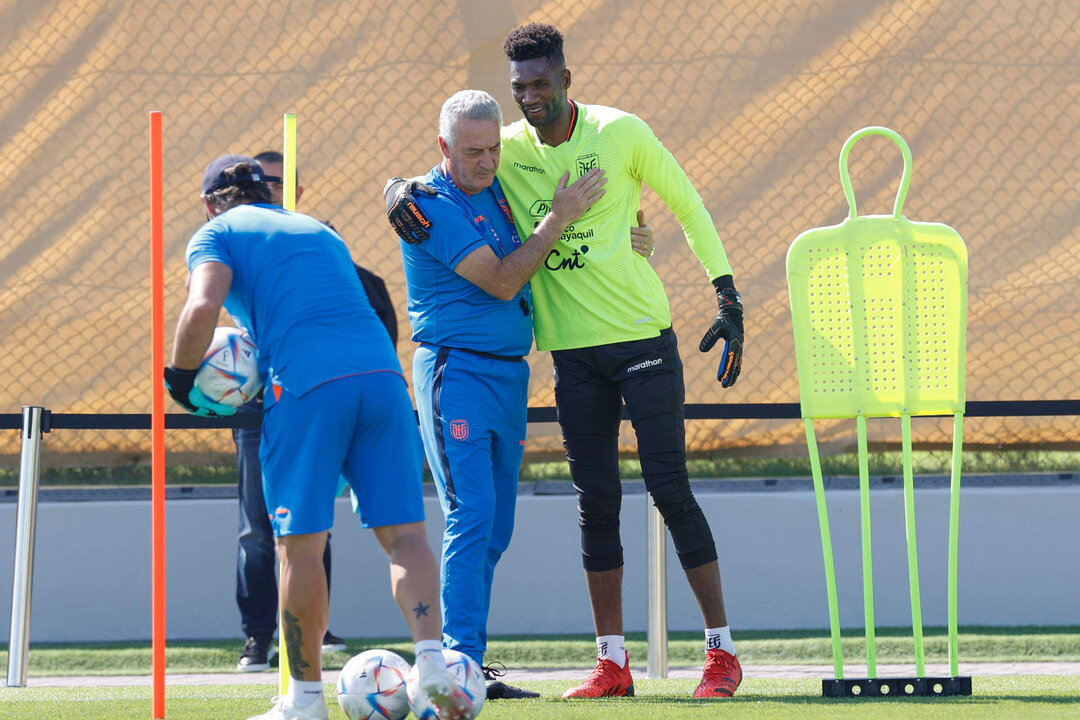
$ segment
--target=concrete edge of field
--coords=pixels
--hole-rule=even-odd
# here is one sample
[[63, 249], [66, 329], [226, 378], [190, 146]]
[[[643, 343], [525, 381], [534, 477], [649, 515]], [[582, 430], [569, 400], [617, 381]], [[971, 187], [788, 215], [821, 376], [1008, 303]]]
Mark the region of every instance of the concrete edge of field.
[[[995, 663], [960, 663], [961, 676], [1080, 675], [1080, 663], [1066, 662], [999, 662]], [[276, 670], [257, 673], [166, 674], [166, 685], [181, 686], [258, 684], [276, 685], [279, 679]], [[28, 677], [26, 687], [118, 687], [151, 685], [153, 679], [148, 675], [132, 676]], [[745, 665], [744, 678], [828, 678], [833, 676], [833, 665]], [[502, 679], [509, 682], [556, 680], [574, 680], [582, 678], [589, 672], [589, 668], [538, 668], [534, 669], [509, 669]], [[906, 677], [915, 675], [914, 665], [890, 664], [877, 664], [878, 677]], [[701, 667], [670, 667], [667, 677], [681, 679], [697, 679], [700, 675]], [[944, 663], [928, 663], [925, 668], [927, 677], [949, 676], [949, 666]], [[866, 677], [866, 665], [844, 665], [845, 677]], [[323, 682], [335, 683], [340, 671], [328, 670], [323, 672]], [[631, 668], [638, 679], [647, 679], [645, 666]]]

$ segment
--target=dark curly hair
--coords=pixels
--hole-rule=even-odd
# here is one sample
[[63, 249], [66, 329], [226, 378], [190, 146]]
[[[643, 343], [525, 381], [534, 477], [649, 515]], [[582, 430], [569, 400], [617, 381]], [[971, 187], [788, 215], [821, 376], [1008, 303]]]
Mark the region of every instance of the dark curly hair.
[[547, 23], [529, 23], [514, 28], [507, 36], [503, 44], [504, 53], [511, 62], [517, 62], [541, 58], [545, 58], [550, 66], [566, 66], [563, 51], [563, 36], [557, 28]]
[[[270, 191], [266, 183], [262, 181], [256, 182], [247, 181], [229, 185], [209, 193], [204, 196], [210, 201], [218, 212], [222, 212], [238, 205], [260, 203], [267, 204], [271, 201]], [[224, 174], [227, 179], [232, 180], [238, 177], [248, 176], [257, 171], [248, 162], [240, 162], [225, 169]]]

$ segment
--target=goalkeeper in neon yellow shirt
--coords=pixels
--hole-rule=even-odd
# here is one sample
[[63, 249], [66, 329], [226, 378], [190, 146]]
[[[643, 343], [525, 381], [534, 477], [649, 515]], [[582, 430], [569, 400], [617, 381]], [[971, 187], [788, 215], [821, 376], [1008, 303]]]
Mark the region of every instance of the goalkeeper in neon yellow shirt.
[[[598, 663], [592, 674], [563, 697], [603, 697], [634, 694], [622, 626], [623, 556], [619, 531], [621, 492], [617, 450], [621, 408], [624, 401], [638, 438], [638, 451], [646, 487], [669, 527], [678, 556], [703, 613], [706, 639], [704, 672], [694, 697], [731, 697], [743, 678], [724, 608], [716, 549], [709, 525], [690, 489], [685, 458], [683, 374], [667, 298], [660, 280], [646, 259], [634, 254], [625, 240], [639, 206], [642, 181], [654, 189], [677, 217], [692, 248], [716, 290], [720, 311], [698, 347], [704, 352], [724, 338], [718, 378], [724, 388], [733, 385], [740, 373], [743, 336], [742, 307], [725, 251], [702, 200], [675, 159], [640, 118], [616, 109], [577, 103], [567, 97], [572, 78], [564, 59], [562, 34], [550, 24], [532, 23], [511, 30], [502, 46], [510, 62], [511, 90], [525, 118], [503, 128], [499, 178], [520, 236], [527, 237], [546, 214], [558, 180], [567, 169], [575, 179], [597, 166], [606, 172], [606, 195], [563, 233], [531, 281], [536, 348], [553, 352], [557, 412], [579, 505], [583, 557], [597, 637]], [[431, 224], [408, 193], [387, 196], [391, 223], [406, 242], [421, 242]], [[423, 186], [408, 182], [399, 190], [424, 191]]]

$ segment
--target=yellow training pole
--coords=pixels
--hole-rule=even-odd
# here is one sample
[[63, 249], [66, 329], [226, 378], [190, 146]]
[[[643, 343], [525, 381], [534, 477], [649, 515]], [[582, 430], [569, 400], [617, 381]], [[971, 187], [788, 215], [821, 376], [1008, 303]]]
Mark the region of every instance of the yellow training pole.
[[296, 165], [296, 113], [285, 113], [284, 118], [283, 161], [282, 177], [283, 189], [283, 208], [295, 212], [297, 170]]
[[[295, 211], [297, 174], [296, 165], [296, 113], [285, 113], [284, 118], [282, 181], [283, 189], [283, 209], [290, 211]], [[288, 692], [290, 678], [289, 661], [286, 646], [286, 631], [283, 619], [284, 608], [279, 606], [279, 694], [284, 695]]]

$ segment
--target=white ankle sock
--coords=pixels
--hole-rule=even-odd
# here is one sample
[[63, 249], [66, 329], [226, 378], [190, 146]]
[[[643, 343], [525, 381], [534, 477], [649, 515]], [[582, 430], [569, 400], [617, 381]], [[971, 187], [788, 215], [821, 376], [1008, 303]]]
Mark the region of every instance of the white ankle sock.
[[620, 668], [626, 665], [626, 656], [625, 639], [623, 635], [605, 635], [596, 637], [598, 651], [597, 655], [599, 660], [608, 659], [615, 663]]
[[734, 656], [736, 652], [735, 646], [731, 636], [729, 626], [724, 626], [720, 628], [707, 628], [705, 631], [705, 645], [706, 651], [713, 649], [720, 649]]
[[418, 669], [419, 676], [423, 678], [434, 672], [446, 671], [446, 663], [442, 651], [442, 643], [438, 640], [423, 640], [415, 643], [415, 653], [416, 659], [415, 664]]
[[323, 698], [323, 685], [321, 681], [300, 681], [290, 677], [287, 699], [288, 704], [292, 707], [300, 709], [306, 708]]

